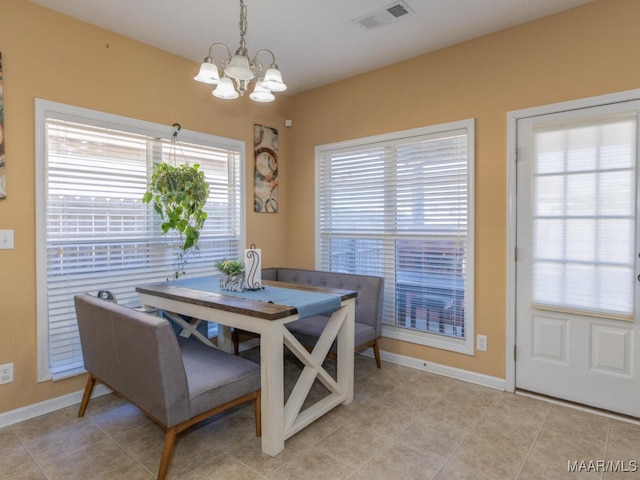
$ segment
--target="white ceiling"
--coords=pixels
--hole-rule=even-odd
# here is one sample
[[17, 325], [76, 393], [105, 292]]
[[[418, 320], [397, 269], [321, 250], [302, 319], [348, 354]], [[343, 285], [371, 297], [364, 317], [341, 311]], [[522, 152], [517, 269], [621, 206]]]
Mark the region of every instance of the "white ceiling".
[[[246, 0], [248, 14], [247, 45], [250, 56], [263, 47], [272, 50], [289, 88], [286, 93], [297, 93], [519, 24], [587, 3], [594, 0], [404, 0], [416, 14], [400, 17], [393, 23], [366, 30], [353, 20], [392, 4], [392, 0]], [[233, 52], [237, 48], [239, 40], [239, 0], [30, 0], [35, 3], [200, 63], [213, 42], [225, 42]], [[266, 55], [261, 60], [267, 64], [270, 58]], [[213, 57], [217, 60], [221, 52], [217, 50]]]

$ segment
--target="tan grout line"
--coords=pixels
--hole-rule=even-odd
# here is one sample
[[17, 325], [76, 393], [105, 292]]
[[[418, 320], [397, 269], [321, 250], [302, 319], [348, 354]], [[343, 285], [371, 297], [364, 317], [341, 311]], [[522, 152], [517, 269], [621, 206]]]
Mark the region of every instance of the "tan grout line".
[[[612, 426], [612, 422], [609, 418], [608, 423], [607, 433], [606, 435], [604, 449], [602, 459], [606, 459], [606, 457], [609, 445], [609, 440]], [[604, 477], [604, 470], [600, 472], [600, 478], [603, 479]]]
[[[314, 444], [309, 446], [310, 448], [330, 457], [336, 461], [346, 466], [352, 470], [351, 478], [358, 472], [362, 472], [363, 468], [379, 453], [394, 441], [400, 433], [389, 439], [391, 440], [384, 441], [380, 448], [374, 452], [358, 467], [354, 467], [336, 458], [330, 454], [324, 452], [316, 448], [318, 444], [322, 442], [342, 428], [344, 428], [356, 418], [362, 416], [368, 410], [374, 408], [375, 404], [370, 406], [363, 411], [355, 413], [353, 418], [351, 418], [349, 422], [339, 426], [324, 438]], [[382, 405], [377, 401], [374, 403], [377, 405]], [[392, 390], [389, 391], [382, 398], [390, 393]], [[368, 473], [366, 475], [370, 476]]]
[[[482, 420], [496, 403], [499, 399], [499, 396], [496, 397], [489, 407], [487, 407], [477, 420], [458, 444], [453, 450], [446, 458], [444, 462], [439, 469], [435, 472], [434, 478], [439, 474], [448, 463], [458, 450], [461, 446], [471, 435], [475, 429]], [[462, 380], [458, 382], [463, 382]]]
[[[250, 465], [243, 462], [239, 459], [235, 457], [232, 453], [225, 451], [220, 450], [220, 454], [221, 453], [219, 457], [214, 457], [204, 464], [195, 468], [201, 468], [206, 466], [212, 463], [218, 459], [222, 459], [226, 457], [231, 460], [247, 468], [264, 480], [268, 478], [268, 476], [263, 474]], [[193, 471], [189, 472], [185, 472], [185, 475], [187, 475]], [[251, 440], [249, 440], [244, 443], [247, 443]]]
[[[266, 479], [280, 469], [291, 462], [299, 457], [304, 453], [312, 447], [307, 445], [300, 452], [282, 465], [278, 467], [268, 474], [264, 474], [259, 471], [253, 466], [244, 462], [239, 458], [234, 455], [232, 451], [222, 451], [223, 455], [228, 457], [234, 461], [249, 469], [261, 477], [261, 478]], [[253, 440], [251, 438], [239, 445], [241, 446], [251, 442]]]
[[[239, 464], [247, 468], [258, 475], [261, 479], [267, 479], [267, 477], [250, 465], [243, 462], [232, 454], [232, 452], [221, 449], [208, 440], [205, 435], [202, 434], [200, 429], [195, 429], [195, 425], [180, 433], [192, 435], [213, 448], [217, 451], [218, 455], [213, 457], [207, 462], [192, 469], [191, 471], [185, 472], [185, 476], [197, 469], [204, 467], [218, 459], [226, 457]], [[238, 414], [253, 420], [252, 416], [243, 411], [246, 409], [243, 407], [225, 414], [227, 415]], [[241, 446], [252, 441], [252, 439], [249, 439], [239, 445]], [[144, 465], [140, 464], [145, 470], [150, 471]], [[149, 472], [155, 476], [156, 472]]]
[[[446, 390], [426, 408], [415, 415], [411, 422], [402, 430], [393, 436], [390, 436], [388, 441], [387, 441], [376, 451], [359, 467], [353, 467], [354, 473], [350, 476], [353, 476], [359, 472], [363, 473], [364, 475], [371, 476], [368, 472], [365, 473], [363, 469], [372, 459], [390, 445], [423, 414], [434, 406], [441, 399], [456, 385], [458, 381], [452, 381], [450, 387]], [[398, 385], [393, 389], [391, 389], [379, 398], [375, 403], [382, 405], [379, 401], [392, 393], [398, 386]], [[365, 414], [363, 412], [358, 412], [355, 417]], [[369, 408], [373, 408], [372, 404]], [[376, 474], [375, 478], [379, 478]]]
[[[155, 477], [158, 472], [153, 472], [148, 469], [145, 465], [132, 455], [113, 437], [96, 423], [94, 421], [93, 417], [89, 415], [85, 415], [88, 419], [91, 424], [101, 432], [116, 445], [129, 457], [139, 466], [144, 470], [148, 472]], [[128, 428], [131, 430], [136, 426], [132, 426]]]
[[539, 436], [553, 408], [552, 406], [547, 412], [544, 419], [541, 423], [531, 444], [528, 451], [523, 460], [516, 474], [515, 479], [519, 477], [522, 472], [522, 470], [532, 451], [535, 446]]
[[31, 457], [35, 464], [43, 475], [45, 476], [47, 480], [51, 480], [51, 478], [32, 452], [30, 448], [26, 445], [23, 439], [19, 434], [19, 433], [14, 430], [12, 426], [8, 426], [16, 436], [22, 445]]

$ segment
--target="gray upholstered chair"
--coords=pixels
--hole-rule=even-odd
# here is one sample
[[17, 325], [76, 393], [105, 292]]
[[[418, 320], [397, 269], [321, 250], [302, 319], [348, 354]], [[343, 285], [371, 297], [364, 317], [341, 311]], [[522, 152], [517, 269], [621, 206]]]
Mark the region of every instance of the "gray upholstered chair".
[[247, 401], [255, 401], [256, 435], [260, 436], [261, 415], [260, 408], [260, 366], [252, 362], [204, 345], [194, 340], [177, 338], [167, 320], [85, 294], [74, 297], [85, 367], [89, 374], [78, 416], [84, 415], [96, 382], [103, 383], [136, 406], [165, 429], [166, 433], [158, 474], [160, 480], [166, 476], [177, 434], [190, 426], [226, 409]]

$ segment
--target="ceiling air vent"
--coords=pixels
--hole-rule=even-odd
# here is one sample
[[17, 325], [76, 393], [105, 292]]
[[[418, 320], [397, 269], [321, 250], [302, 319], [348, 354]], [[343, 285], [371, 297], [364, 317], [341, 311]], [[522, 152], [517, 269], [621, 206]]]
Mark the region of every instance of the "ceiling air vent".
[[400, 4], [395, 4], [392, 6], [386, 9], [388, 13], [392, 15], [396, 18], [405, 15], [409, 13], [408, 6], [407, 8], [404, 4], [398, 3]]
[[403, 1], [395, 2], [354, 20], [357, 23], [362, 27], [366, 29], [370, 29], [379, 26], [389, 24], [395, 21], [399, 18], [415, 12]]

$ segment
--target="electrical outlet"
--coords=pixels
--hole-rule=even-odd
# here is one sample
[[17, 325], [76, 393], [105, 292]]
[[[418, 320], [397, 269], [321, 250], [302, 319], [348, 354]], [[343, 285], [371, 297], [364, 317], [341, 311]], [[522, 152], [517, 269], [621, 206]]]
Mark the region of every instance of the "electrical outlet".
[[477, 350], [482, 351], [487, 351], [487, 336], [485, 335], [477, 335]]
[[4, 384], [13, 382], [13, 363], [10, 363], [6, 364], [0, 365], [0, 384]]
[[0, 230], [0, 249], [14, 249], [14, 230]]

